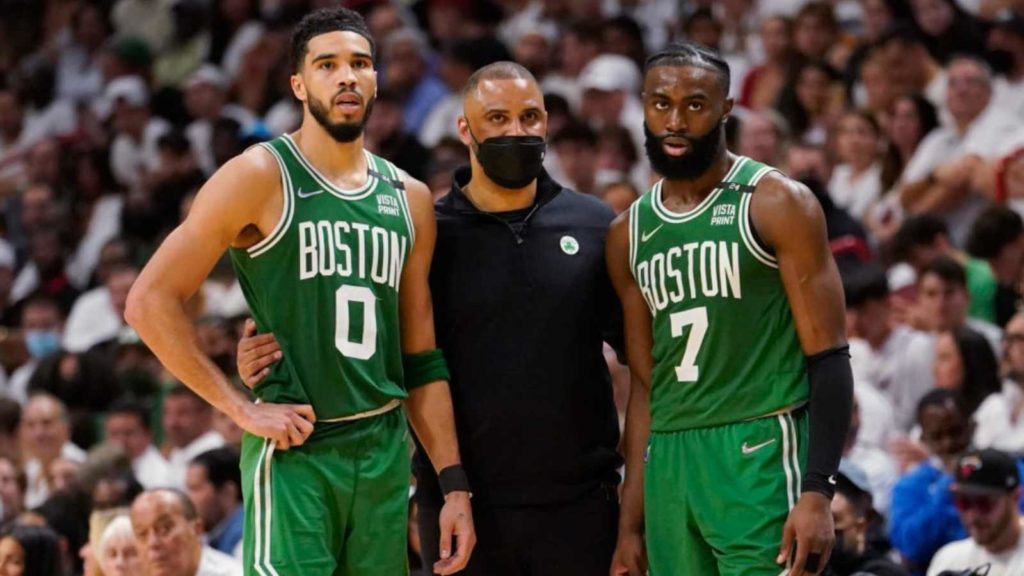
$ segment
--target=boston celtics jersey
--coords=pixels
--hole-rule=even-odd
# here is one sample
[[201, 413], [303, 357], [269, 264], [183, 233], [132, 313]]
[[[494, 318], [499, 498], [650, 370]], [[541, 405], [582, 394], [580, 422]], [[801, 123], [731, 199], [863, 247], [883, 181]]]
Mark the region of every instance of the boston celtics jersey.
[[775, 258], [758, 239], [751, 225], [750, 204], [756, 183], [774, 168], [739, 156], [728, 173], [702, 203], [686, 213], [672, 213], [663, 205], [661, 181], [631, 206], [629, 220], [630, 268], [652, 314], [653, 362], [651, 401], [651, 430], [663, 432], [725, 424], [765, 415], [805, 400], [809, 394], [803, 354]]
[[388, 161], [365, 152], [370, 172], [365, 186], [347, 191], [334, 186], [303, 156], [295, 141], [287, 134], [263, 145], [277, 161], [282, 177], [284, 201], [282, 219], [262, 241], [247, 249], [231, 249], [231, 259], [260, 333], [273, 333], [283, 350], [283, 360], [273, 365], [270, 374], [254, 390], [263, 401], [286, 403], [311, 403], [319, 421], [336, 419], [373, 410], [405, 395], [402, 376], [398, 296], [401, 273], [416, 237], [408, 202], [396, 169]]

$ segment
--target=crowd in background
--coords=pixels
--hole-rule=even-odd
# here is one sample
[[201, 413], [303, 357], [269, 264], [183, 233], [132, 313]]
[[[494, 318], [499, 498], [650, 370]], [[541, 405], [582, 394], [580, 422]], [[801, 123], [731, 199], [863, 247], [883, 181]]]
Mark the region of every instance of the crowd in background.
[[[937, 550], [956, 540], [979, 537], [968, 518], [974, 508], [951, 493], [960, 457], [973, 447], [1024, 455], [1024, 221], [1024, 4], [1018, 0], [352, 0], [341, 3], [363, 13], [377, 42], [378, 95], [364, 135], [366, 146], [428, 184], [438, 198], [450, 189], [452, 170], [469, 159], [456, 133], [461, 87], [475, 69], [498, 60], [516, 60], [540, 81], [549, 118], [547, 172], [567, 187], [600, 197], [620, 213], [657, 179], [646, 159], [641, 89], [644, 57], [673, 40], [699, 42], [720, 52], [730, 64], [733, 110], [726, 130], [731, 151], [777, 166], [812, 189], [825, 210], [829, 240], [844, 280], [857, 401], [835, 513], [849, 553], [894, 558], [912, 573], [924, 574]], [[298, 128], [303, 113], [289, 86], [288, 42], [292, 26], [311, 9], [339, 3], [325, 0], [3, 0], [0, 22], [0, 393], [0, 568], [19, 554], [27, 574], [134, 574], [163, 562], [172, 574], [237, 571], [242, 523], [237, 427], [172, 378], [123, 320], [126, 293], [149, 255], [188, 210], [193, 194], [216, 169], [248, 146]], [[205, 351], [226, 373], [235, 374], [235, 345], [248, 309], [226, 260], [188, 305]], [[608, 355], [621, 414], [629, 375]], [[163, 509], [173, 510], [174, 527], [152, 525]], [[184, 495], [139, 493], [157, 487], [180, 488]]]

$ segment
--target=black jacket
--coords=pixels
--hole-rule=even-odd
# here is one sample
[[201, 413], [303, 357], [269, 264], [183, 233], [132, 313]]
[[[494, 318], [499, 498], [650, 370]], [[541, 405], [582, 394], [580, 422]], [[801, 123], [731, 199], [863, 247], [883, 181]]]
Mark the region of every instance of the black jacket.
[[[451, 373], [451, 390], [462, 459], [477, 502], [503, 506], [545, 505], [573, 500], [602, 485], [618, 483], [618, 422], [602, 345], [603, 340], [622, 350], [621, 311], [606, 272], [603, 247], [613, 212], [599, 200], [564, 188], [543, 172], [538, 179], [537, 199], [519, 229], [497, 215], [480, 212], [460, 190], [469, 179], [469, 168], [456, 170], [451, 193], [436, 205], [438, 231], [430, 281], [438, 344], [445, 354]], [[440, 495], [431, 465], [420, 448], [415, 461], [421, 497], [428, 503], [439, 501]]]

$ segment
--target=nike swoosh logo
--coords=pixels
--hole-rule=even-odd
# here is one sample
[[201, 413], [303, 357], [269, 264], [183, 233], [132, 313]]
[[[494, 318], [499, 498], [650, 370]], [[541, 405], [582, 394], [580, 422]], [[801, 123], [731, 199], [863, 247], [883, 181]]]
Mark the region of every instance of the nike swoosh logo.
[[777, 441], [774, 438], [753, 446], [748, 446], [746, 442], [743, 443], [741, 450], [743, 455], [749, 455]]
[[659, 225], [659, 226], [648, 232], [643, 233], [641, 236], [641, 243], [645, 243], [665, 225], [663, 224]]
[[316, 190], [311, 192], [305, 193], [300, 189], [296, 192], [299, 198], [307, 198], [318, 195], [324, 192], [322, 189]]

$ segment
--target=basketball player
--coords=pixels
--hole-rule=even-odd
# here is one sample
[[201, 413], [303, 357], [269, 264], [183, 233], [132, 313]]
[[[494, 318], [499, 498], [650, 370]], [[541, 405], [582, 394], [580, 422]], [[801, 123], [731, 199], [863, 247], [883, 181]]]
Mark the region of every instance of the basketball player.
[[777, 576], [782, 572], [797, 576], [818, 573], [826, 564], [834, 537], [830, 506], [834, 480], [851, 414], [852, 379], [844, 333], [844, 302], [837, 270], [828, 248], [822, 211], [810, 190], [768, 166], [728, 152], [724, 144], [725, 121], [731, 109], [728, 65], [715, 54], [695, 45], [674, 45], [648, 59], [644, 83], [646, 148], [653, 167], [665, 177], [612, 224], [607, 246], [608, 269], [624, 307], [628, 357], [634, 378], [626, 423], [626, 469], [619, 537], [611, 574], [642, 575], [645, 569], [644, 542], [651, 575]]
[[[435, 222], [429, 189], [363, 149], [362, 131], [376, 95], [375, 46], [361, 16], [346, 9], [324, 9], [304, 17], [293, 32], [291, 87], [305, 108], [301, 130], [250, 149], [224, 165], [200, 191], [185, 221], [168, 237], [141, 274], [130, 295], [126, 317], [161, 360], [176, 376], [245, 429], [242, 459], [246, 521], [244, 556], [247, 574], [382, 575], [406, 575], [407, 491], [410, 472], [405, 412], [438, 470], [446, 502], [440, 512], [442, 554], [434, 572], [448, 575], [464, 568], [475, 540], [467, 479], [459, 464], [445, 364], [435, 346], [428, 276], [435, 234]], [[259, 330], [275, 333], [285, 355], [255, 390], [260, 402], [251, 404], [198, 348], [194, 329], [182, 309], [224, 251], [228, 250]], [[458, 550], [451, 552], [452, 535], [457, 536]]]

